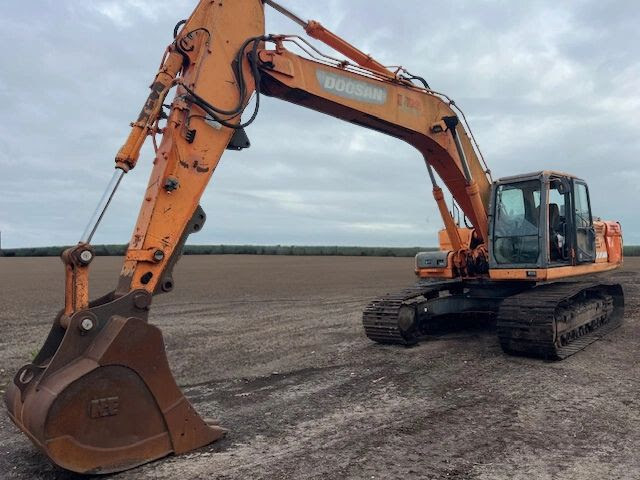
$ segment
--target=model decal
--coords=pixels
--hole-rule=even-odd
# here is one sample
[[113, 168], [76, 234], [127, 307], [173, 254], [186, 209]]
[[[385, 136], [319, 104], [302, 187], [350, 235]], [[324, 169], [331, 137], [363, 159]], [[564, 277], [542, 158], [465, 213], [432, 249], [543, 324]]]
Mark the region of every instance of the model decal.
[[353, 79], [347, 76], [334, 73], [319, 69], [315, 71], [317, 79], [321, 87], [326, 91], [342, 97], [367, 103], [379, 105], [386, 103], [387, 99], [387, 89], [383, 87], [367, 82]]

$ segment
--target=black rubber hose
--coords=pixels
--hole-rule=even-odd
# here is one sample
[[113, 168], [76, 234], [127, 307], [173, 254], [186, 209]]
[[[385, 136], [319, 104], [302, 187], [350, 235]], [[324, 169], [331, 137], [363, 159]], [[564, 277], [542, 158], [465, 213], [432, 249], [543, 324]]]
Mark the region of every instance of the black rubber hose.
[[[217, 108], [198, 95], [191, 89], [185, 85], [181, 85], [189, 94], [189, 100], [201, 108], [216, 121], [226, 127], [234, 129], [241, 129], [251, 124], [257, 116], [260, 106], [260, 94], [259, 90], [260, 74], [257, 63], [257, 51], [260, 41], [266, 40], [266, 37], [253, 37], [244, 42], [237, 55], [234, 64], [234, 74], [237, 78], [240, 97], [238, 106], [233, 110], [228, 111]], [[245, 49], [253, 41], [253, 45], [249, 60], [252, 74], [256, 87], [256, 105], [253, 113], [247, 121], [237, 125], [227, 121], [242, 113], [246, 107], [242, 105], [246, 92], [246, 86], [244, 76], [242, 70], [242, 62]], [[231, 117], [223, 120], [219, 115], [226, 115]]]
[[180, 26], [184, 25], [187, 21], [186, 19], [185, 19], [178, 21], [174, 28], [173, 35], [174, 40], [177, 36], [178, 35]]

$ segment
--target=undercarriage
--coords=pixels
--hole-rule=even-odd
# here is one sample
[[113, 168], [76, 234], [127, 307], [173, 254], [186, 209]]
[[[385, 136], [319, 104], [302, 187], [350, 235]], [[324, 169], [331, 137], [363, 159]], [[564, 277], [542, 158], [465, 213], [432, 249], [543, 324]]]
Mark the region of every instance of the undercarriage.
[[415, 345], [449, 322], [465, 319], [471, 322], [489, 319], [496, 322], [499, 341], [504, 353], [547, 359], [563, 359], [577, 352], [617, 327], [622, 322], [624, 303], [622, 287], [618, 284], [584, 281], [543, 283], [525, 282], [495, 282], [483, 280], [454, 280], [444, 281], [423, 280], [399, 292], [385, 295], [372, 301], [363, 311], [363, 325], [367, 336], [378, 343], [387, 344]]

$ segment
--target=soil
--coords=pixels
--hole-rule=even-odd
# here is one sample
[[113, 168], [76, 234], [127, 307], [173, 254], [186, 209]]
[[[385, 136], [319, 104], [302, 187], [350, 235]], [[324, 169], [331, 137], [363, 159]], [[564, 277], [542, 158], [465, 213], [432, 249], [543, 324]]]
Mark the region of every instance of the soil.
[[[492, 325], [483, 324], [461, 330], [455, 328], [413, 348], [375, 345], [361, 331], [361, 310], [372, 297], [407, 286], [414, 281], [412, 258], [243, 256], [183, 257], [175, 272], [175, 291], [155, 298], [150, 320], [163, 330], [169, 358], [176, 379], [201, 415], [218, 418], [229, 432], [224, 440], [182, 456], [173, 456], [111, 477], [121, 479], [376, 479], [640, 479], [640, 350], [639, 292], [640, 259], [632, 258], [613, 277], [624, 285], [627, 305], [624, 326], [562, 363], [504, 356]], [[17, 369], [32, 358], [43, 342], [63, 297], [63, 267], [56, 258], [0, 258], [0, 390], [8, 383]], [[0, 479], [63, 479], [80, 478], [52, 466], [4, 414], [0, 414]], [[96, 297], [115, 286], [121, 258], [97, 258], [92, 267], [92, 290]]]

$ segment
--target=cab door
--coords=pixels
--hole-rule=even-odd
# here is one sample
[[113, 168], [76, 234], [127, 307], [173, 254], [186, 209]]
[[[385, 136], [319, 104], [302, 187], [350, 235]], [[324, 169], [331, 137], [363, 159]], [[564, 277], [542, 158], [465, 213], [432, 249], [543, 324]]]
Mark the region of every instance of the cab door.
[[578, 181], [574, 181], [573, 198], [573, 214], [575, 230], [576, 261], [578, 263], [584, 263], [595, 262], [596, 255], [595, 248], [595, 232], [591, 212], [589, 195], [587, 186], [584, 182]]

